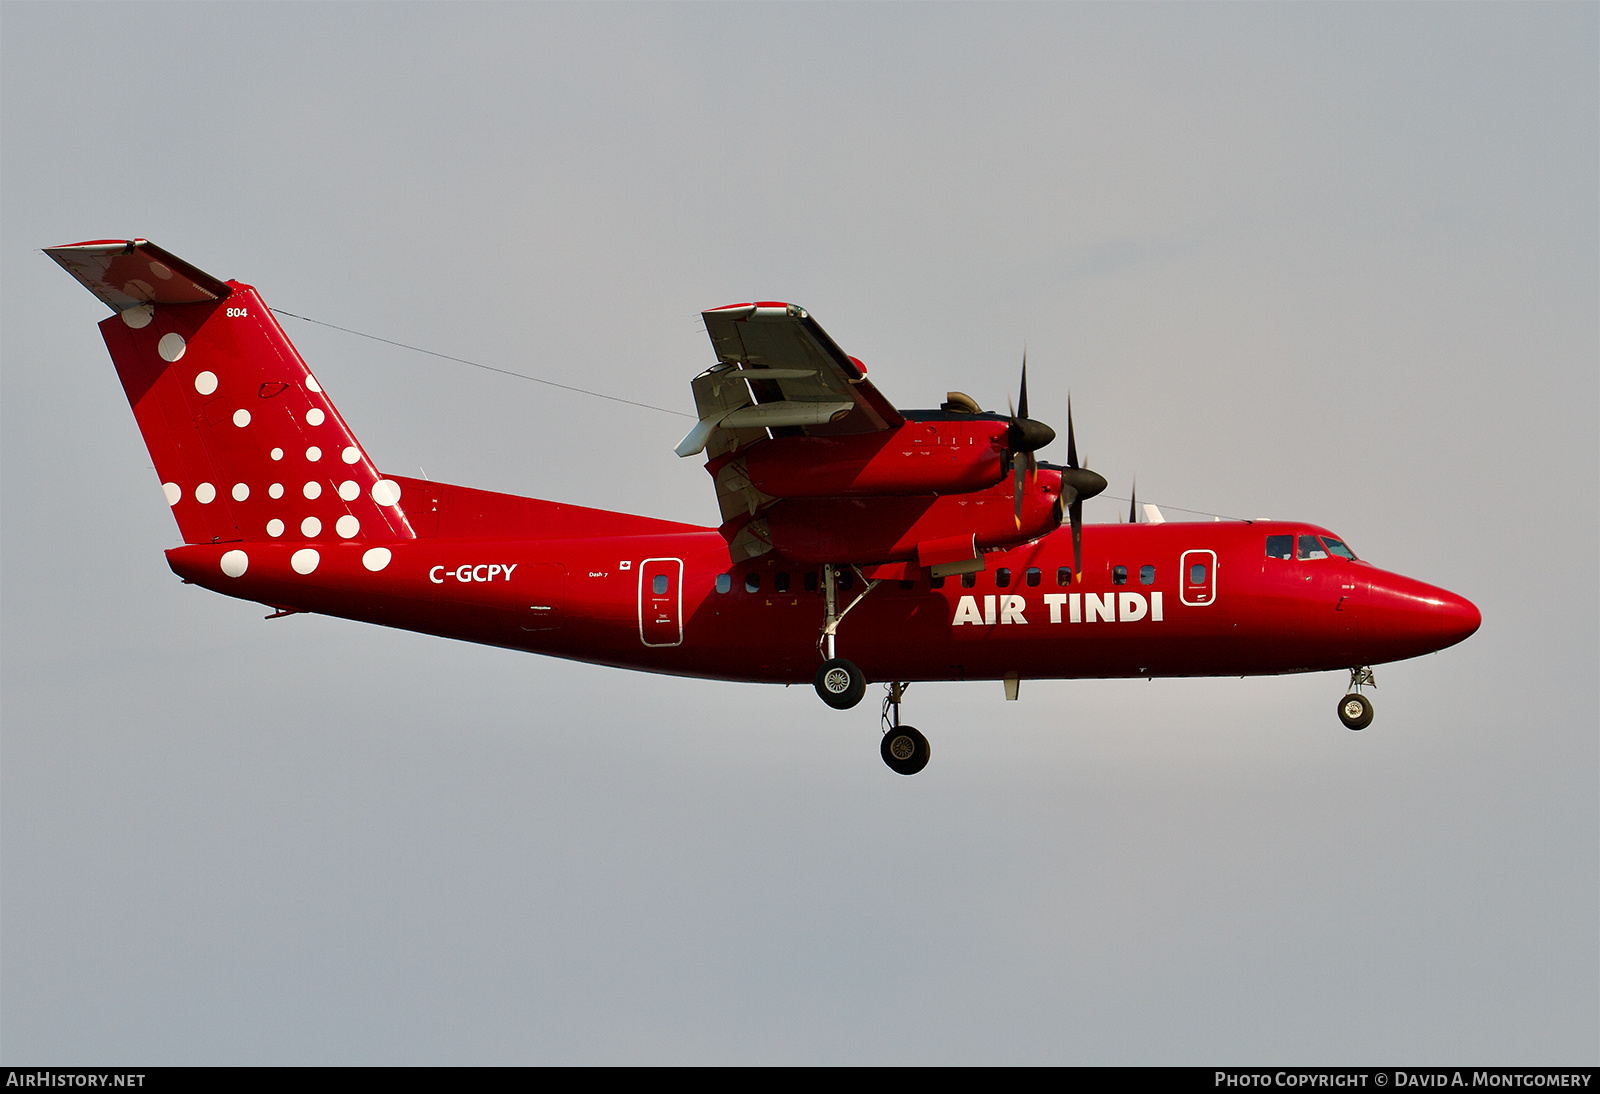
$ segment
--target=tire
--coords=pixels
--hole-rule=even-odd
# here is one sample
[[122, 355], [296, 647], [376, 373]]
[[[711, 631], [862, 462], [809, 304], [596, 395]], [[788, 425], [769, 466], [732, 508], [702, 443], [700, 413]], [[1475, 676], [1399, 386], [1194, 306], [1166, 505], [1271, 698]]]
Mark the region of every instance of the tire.
[[865, 694], [866, 682], [862, 672], [851, 662], [842, 658], [835, 658], [824, 662], [819, 669], [814, 679], [815, 690], [828, 706], [841, 710], [852, 708], [859, 703]]
[[1373, 704], [1365, 696], [1357, 693], [1349, 693], [1340, 701], [1338, 707], [1339, 718], [1346, 728], [1355, 731], [1364, 729], [1371, 724], [1374, 716]]
[[926, 737], [913, 727], [903, 725], [890, 730], [883, 736], [880, 753], [887, 766], [899, 775], [913, 775], [926, 768], [930, 757], [930, 747]]

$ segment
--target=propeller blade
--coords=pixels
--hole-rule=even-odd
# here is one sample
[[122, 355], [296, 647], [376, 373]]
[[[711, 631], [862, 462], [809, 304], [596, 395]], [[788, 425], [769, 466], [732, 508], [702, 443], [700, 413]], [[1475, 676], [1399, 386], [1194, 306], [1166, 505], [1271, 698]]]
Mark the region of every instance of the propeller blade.
[[1077, 469], [1079, 465], [1075, 440], [1070, 395], [1069, 396], [1068, 419], [1068, 468]]
[[1060, 469], [1061, 487], [1058, 509], [1064, 522], [1070, 523], [1074, 556], [1074, 580], [1081, 580], [1082, 566], [1082, 502], [1101, 493], [1108, 485], [1104, 477], [1089, 469], [1086, 459], [1080, 466], [1071, 403], [1069, 394], [1067, 442], [1068, 446], [1067, 467]]
[[1007, 448], [1013, 456], [1020, 453], [1031, 453], [1051, 443], [1056, 435], [1052, 427], [1028, 417], [1028, 407], [1025, 353], [1019, 396], [1019, 404], [1013, 405], [1008, 397], [1009, 424], [1007, 434]]
[[1024, 486], [1025, 463], [1019, 458], [1013, 456], [1014, 486], [1014, 517], [1017, 530], [1021, 529], [1021, 516]]
[[1023, 419], [1028, 418], [1028, 404], [1026, 374], [1026, 350], [1025, 348], [1022, 361], [1021, 379], [1019, 401], [1017, 409], [1017, 416]]
[[1136, 478], [1133, 483], [1130, 500], [1130, 505], [1128, 523], [1138, 523], [1136, 505]]
[[1074, 582], [1081, 581], [1082, 565], [1081, 533], [1082, 525], [1082, 499], [1076, 496], [1068, 506], [1074, 555]]

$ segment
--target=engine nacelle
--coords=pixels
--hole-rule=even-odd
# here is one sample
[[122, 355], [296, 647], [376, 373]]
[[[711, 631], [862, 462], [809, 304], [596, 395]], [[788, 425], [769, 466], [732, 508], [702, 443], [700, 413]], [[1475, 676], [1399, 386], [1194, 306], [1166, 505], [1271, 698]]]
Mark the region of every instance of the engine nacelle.
[[[876, 498], [918, 495], [965, 494], [995, 486], [1007, 473], [1007, 419], [986, 415], [937, 420], [908, 421], [895, 430], [850, 435], [778, 437], [755, 444], [729, 457], [742, 463], [750, 483], [763, 493], [775, 498]], [[714, 460], [708, 467], [714, 477], [724, 464]]]
[[975, 551], [1013, 546], [1033, 540], [1054, 530], [1060, 523], [1056, 502], [1060, 491], [1060, 473], [1041, 468], [1024, 494], [1020, 529], [1015, 517], [1013, 488], [1010, 478], [985, 490], [946, 496], [910, 496], [790, 498], [772, 505], [755, 518], [722, 530], [732, 544], [754, 540], [795, 562], [804, 564], [914, 562], [927, 566], [929, 559], [919, 557], [919, 547], [949, 544], [954, 538], [971, 536]]

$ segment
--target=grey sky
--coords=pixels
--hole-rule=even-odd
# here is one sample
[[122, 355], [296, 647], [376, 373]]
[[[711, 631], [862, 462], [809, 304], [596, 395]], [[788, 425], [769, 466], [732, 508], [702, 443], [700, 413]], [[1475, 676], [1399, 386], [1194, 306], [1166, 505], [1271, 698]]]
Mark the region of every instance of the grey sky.
[[[1597, 5], [968, 6], [46, 5], [0, 4], [0, 636], [0, 1053], [7, 1062], [1589, 1062], [1600, 1056], [1600, 750], [1597, 746], [1600, 84]], [[1025, 684], [1016, 704], [995, 684], [919, 684], [906, 713], [933, 740], [932, 766], [912, 780], [883, 769], [871, 704], [840, 715], [799, 690], [623, 674], [312, 617], [262, 623], [263, 609], [180, 585], [160, 554], [179, 538], [95, 326], [105, 310], [36, 248], [134, 234], [260, 289], [273, 306], [444, 352], [687, 411], [690, 377], [712, 360], [698, 311], [741, 299], [802, 302], [900, 406], [934, 406], [951, 387], [1003, 407], [1026, 342], [1034, 415], [1062, 426], [1070, 388], [1081, 448], [1117, 494], [1206, 511], [1324, 523], [1373, 562], [1468, 595], [1485, 615], [1481, 632], [1444, 654], [1378, 669], [1375, 725], [1352, 735], [1334, 717], [1343, 678]], [[288, 332], [379, 465], [400, 473], [711, 524], [717, 508], [701, 463], [672, 456], [686, 420], [554, 391], [287, 320]]]

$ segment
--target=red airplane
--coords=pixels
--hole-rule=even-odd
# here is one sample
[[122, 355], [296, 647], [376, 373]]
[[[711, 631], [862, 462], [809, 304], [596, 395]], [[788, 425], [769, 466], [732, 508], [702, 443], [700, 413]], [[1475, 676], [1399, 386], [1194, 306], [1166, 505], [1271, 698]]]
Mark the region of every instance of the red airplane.
[[1371, 665], [1418, 656], [1462, 641], [1480, 626], [1479, 610], [1461, 596], [1370, 565], [1324, 528], [1297, 522], [1166, 522], [1148, 505], [1149, 521], [1083, 528], [1081, 503], [1106, 488], [1103, 477], [1079, 465], [1069, 406], [1066, 466], [1035, 459], [1055, 431], [1028, 417], [1025, 363], [1018, 407], [1003, 417], [954, 392], [939, 410], [898, 411], [802, 307], [774, 302], [731, 305], [702, 313], [718, 362], [691, 382], [700, 421], [677, 448], [680, 457], [706, 452], [724, 523], [715, 529], [383, 474], [347, 425], [252, 286], [215, 278], [144, 240], [94, 240], [45, 251], [115, 313], [99, 325], [185, 542], [165, 554], [184, 581], [287, 613], [312, 612], [616, 667], [696, 677], [786, 684], [809, 681], [832, 708], [857, 705], [869, 680], [886, 683], [881, 756], [894, 772], [913, 775], [928, 763], [928, 740], [898, 718], [905, 687], [920, 680], [1003, 680], [1012, 700], [1022, 679], [1260, 675], [1349, 669], [1351, 685], [1337, 712], [1351, 730], [1371, 724]]

